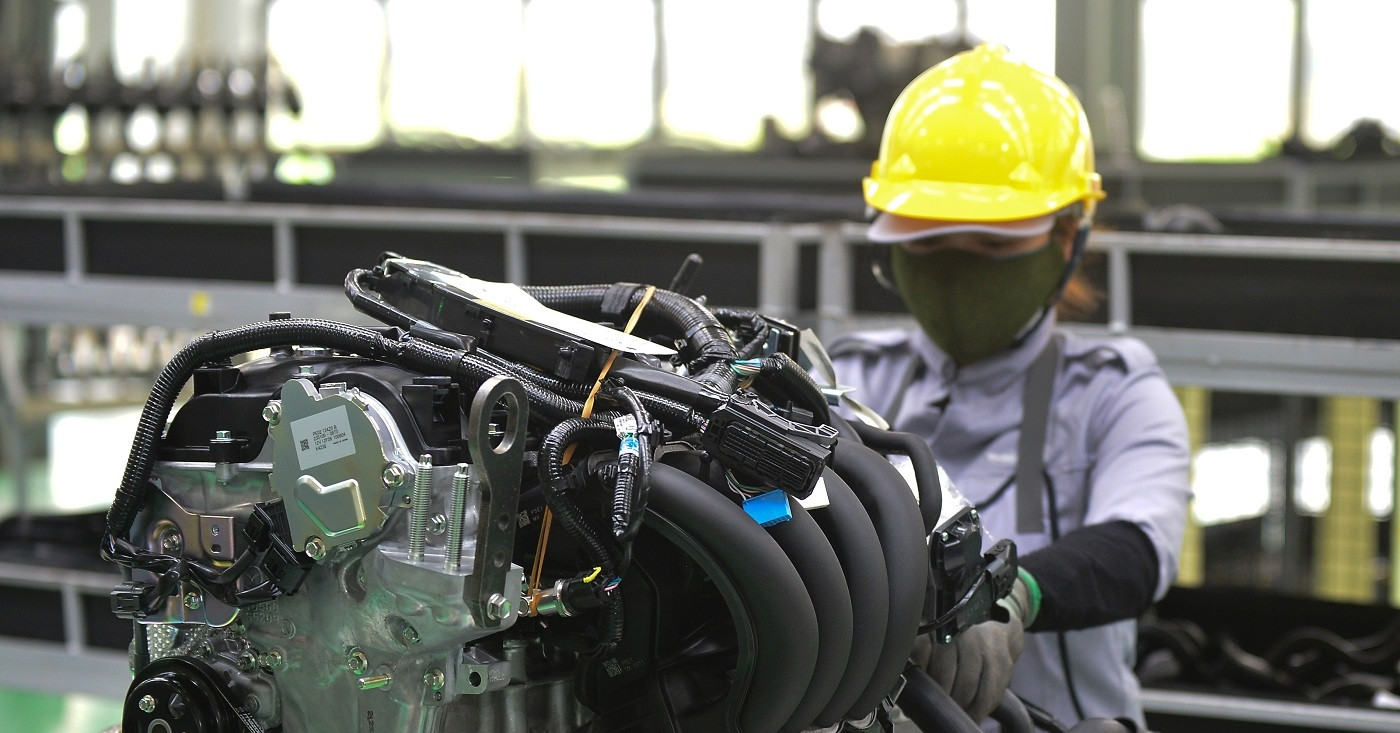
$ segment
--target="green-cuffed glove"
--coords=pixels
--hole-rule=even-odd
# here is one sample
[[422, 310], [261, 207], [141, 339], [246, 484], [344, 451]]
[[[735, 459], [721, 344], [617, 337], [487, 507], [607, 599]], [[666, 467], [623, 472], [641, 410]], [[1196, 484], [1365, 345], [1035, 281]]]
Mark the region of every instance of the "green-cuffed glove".
[[937, 643], [927, 636], [918, 637], [911, 659], [922, 667], [974, 721], [980, 722], [988, 717], [1000, 701], [1009, 683], [1014, 665], [1024, 647], [1024, 629], [1033, 622], [1039, 610], [1039, 590], [1033, 577], [1021, 568], [1011, 592], [998, 602], [1009, 611], [1009, 620], [1005, 623], [989, 621], [970, 627], [948, 644]]

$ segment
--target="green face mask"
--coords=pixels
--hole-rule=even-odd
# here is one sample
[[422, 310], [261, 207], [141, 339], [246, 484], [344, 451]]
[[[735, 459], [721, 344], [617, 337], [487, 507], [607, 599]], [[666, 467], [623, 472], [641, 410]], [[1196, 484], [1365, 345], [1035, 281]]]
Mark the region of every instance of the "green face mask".
[[1021, 330], [1045, 303], [1060, 280], [1066, 265], [1062, 250], [1052, 242], [1029, 253], [998, 259], [958, 249], [941, 250], [926, 254], [911, 254], [899, 246], [892, 247], [891, 262], [894, 281], [909, 310], [932, 340], [958, 364], [968, 364], [990, 356], [1009, 346]]

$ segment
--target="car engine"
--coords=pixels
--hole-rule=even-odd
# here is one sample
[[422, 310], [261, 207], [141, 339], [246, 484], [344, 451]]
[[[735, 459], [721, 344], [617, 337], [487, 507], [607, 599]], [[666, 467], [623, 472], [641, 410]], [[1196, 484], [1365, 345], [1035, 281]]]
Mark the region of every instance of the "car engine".
[[802, 364], [821, 351], [811, 334], [749, 310], [712, 308], [679, 292], [631, 283], [523, 288], [479, 280], [439, 265], [386, 253], [376, 266], [347, 274], [350, 302], [382, 325], [367, 327], [274, 314], [268, 321], [206, 334], [182, 350], [160, 373], [143, 412], [100, 551], [124, 573], [111, 598], [114, 613], [133, 622], [132, 671], [121, 724], [125, 733], [544, 731], [719, 731], [888, 730], [916, 634], [933, 632], [942, 641], [995, 614], [1017, 571], [1014, 546], [984, 536], [975, 511], [958, 498], [921, 440], [841, 416], [839, 390], [819, 388]]

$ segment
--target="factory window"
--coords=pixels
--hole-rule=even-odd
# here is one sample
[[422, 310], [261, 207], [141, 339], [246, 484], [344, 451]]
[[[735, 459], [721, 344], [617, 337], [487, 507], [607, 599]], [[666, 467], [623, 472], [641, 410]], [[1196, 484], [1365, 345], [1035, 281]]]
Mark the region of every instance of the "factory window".
[[524, 29], [526, 100], [530, 133], [540, 141], [617, 148], [643, 140], [653, 128], [653, 72], [655, 52], [655, 15], [652, 0], [609, 0], [582, 4], [574, 0], [532, 0], [525, 6]]
[[1270, 494], [1271, 454], [1268, 443], [1261, 440], [1242, 440], [1230, 443], [1207, 445], [1200, 449], [1194, 459], [1192, 487], [1194, 493], [1193, 512], [1198, 521], [1205, 526], [1261, 516], [1268, 510]]
[[1019, 57], [1037, 68], [1053, 73], [1054, 65], [1056, 18], [1054, 0], [966, 0], [966, 29], [958, 28], [958, 0], [821, 0], [817, 5], [817, 27], [824, 36], [841, 41], [852, 41], [862, 28], [871, 28], [890, 42], [898, 44], [920, 43], [936, 39], [972, 43], [983, 41], [1005, 44]]
[[122, 85], [138, 87], [151, 85], [158, 80], [169, 81], [180, 71], [177, 67], [187, 43], [190, 5], [188, 0], [115, 0], [113, 7], [113, 72]]
[[[809, 4], [804, 0], [756, 3], [739, 0], [665, 0], [662, 6], [664, 37], [665, 90], [660, 107], [665, 132], [672, 138], [738, 148], [755, 148], [761, 141], [766, 119], [786, 138], [804, 137], [809, 128], [810, 82], [806, 64], [810, 38]], [[744, 16], [746, 23], [733, 21]]]
[[515, 140], [518, 119], [522, 36], [522, 0], [467, 4], [456, 0], [391, 0], [386, 4], [390, 61], [387, 108], [388, 120], [396, 135], [407, 141], [446, 136], [488, 143], [507, 144]]
[[1225, 4], [1214, 0], [1144, 0], [1141, 17], [1142, 64], [1140, 152], [1145, 158], [1170, 161], [1198, 160], [1237, 161], [1258, 160], [1275, 152], [1290, 130], [1290, 116], [1293, 51], [1294, 6], [1290, 0], [1237, 0]]
[[385, 52], [385, 21], [382, 7], [373, 0], [274, 0], [268, 11], [267, 40], [269, 53], [299, 92], [302, 104], [301, 115], [295, 116], [284, 110], [269, 113], [268, 136], [274, 146], [281, 149], [304, 147], [339, 149], [362, 149], [378, 142], [382, 133], [381, 106], [381, 76]]
[[[1392, 138], [1400, 124], [1400, 95], [1391, 93], [1388, 84], [1378, 83], [1384, 71], [1400, 66], [1400, 49], [1394, 42], [1394, 29], [1400, 26], [1400, 4], [1373, 0], [1330, 0], [1304, 3], [1306, 39], [1303, 118], [1301, 128], [1303, 141], [1311, 147], [1335, 147], [1342, 136], [1362, 120], [1374, 120], [1388, 126]], [[1338, 149], [1337, 153], [1345, 155], [1346, 150]]]
[[[1293, 489], [1295, 501], [1300, 513], [1311, 515], [1325, 514], [1331, 503], [1331, 489], [1332, 457], [1330, 441], [1323, 437], [1313, 437], [1300, 442], [1295, 452], [1297, 471]], [[1373, 431], [1369, 443], [1367, 474], [1366, 503], [1371, 514], [1378, 519], [1386, 518], [1393, 513], [1395, 486], [1395, 434], [1389, 427], [1380, 427]]]

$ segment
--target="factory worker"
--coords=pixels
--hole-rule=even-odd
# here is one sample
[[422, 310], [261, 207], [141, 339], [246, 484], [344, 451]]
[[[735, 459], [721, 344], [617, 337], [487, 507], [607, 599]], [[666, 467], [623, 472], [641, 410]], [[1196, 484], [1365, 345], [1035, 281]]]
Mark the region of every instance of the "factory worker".
[[922, 436], [963, 495], [976, 506], [990, 535], [1015, 540], [1023, 569], [1008, 600], [1012, 621], [981, 623], [948, 644], [921, 642], [914, 658], [977, 720], [988, 716], [1006, 688], [1070, 724], [1087, 717], [1144, 719], [1134, 672], [1135, 621], [1173, 582], [1188, 503], [1188, 438], [1182, 411], [1150, 350], [1137, 340], [1084, 338], [1058, 328], [1056, 308], [1095, 306], [1076, 271], [1101, 191], [1085, 112], [1066, 84], [1009, 57], [1005, 48], [984, 45], [953, 57], [914, 79], [894, 104], [871, 175], [863, 181], [865, 200], [877, 211], [868, 239], [887, 248], [886, 274], [921, 328], [847, 335], [829, 344], [839, 382], [898, 429]]

